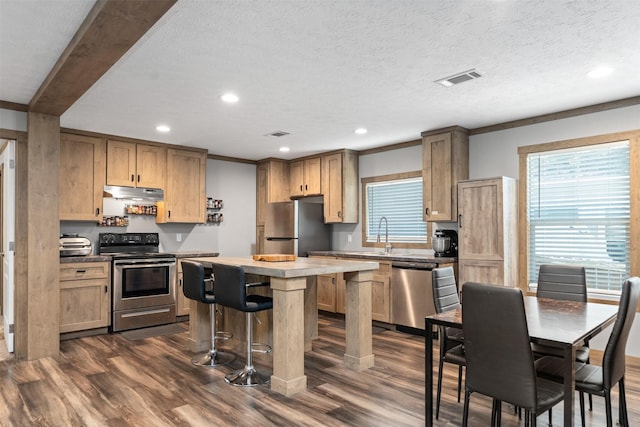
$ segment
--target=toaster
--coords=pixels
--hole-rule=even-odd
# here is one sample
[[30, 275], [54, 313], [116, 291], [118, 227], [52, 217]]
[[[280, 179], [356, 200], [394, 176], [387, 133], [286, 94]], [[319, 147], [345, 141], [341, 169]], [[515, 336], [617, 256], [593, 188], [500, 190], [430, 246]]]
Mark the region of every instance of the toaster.
[[84, 256], [92, 254], [92, 244], [88, 238], [75, 235], [69, 235], [65, 234], [60, 237], [59, 244], [60, 256]]

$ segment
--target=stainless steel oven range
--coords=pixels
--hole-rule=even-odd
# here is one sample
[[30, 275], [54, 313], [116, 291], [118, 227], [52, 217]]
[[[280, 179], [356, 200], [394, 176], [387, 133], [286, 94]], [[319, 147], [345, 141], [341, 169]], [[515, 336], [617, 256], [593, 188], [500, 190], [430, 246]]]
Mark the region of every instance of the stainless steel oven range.
[[176, 322], [176, 313], [175, 283], [176, 277], [176, 259], [174, 255], [159, 253], [159, 242], [158, 233], [99, 233], [99, 253], [112, 255], [112, 320], [111, 329], [114, 332]]

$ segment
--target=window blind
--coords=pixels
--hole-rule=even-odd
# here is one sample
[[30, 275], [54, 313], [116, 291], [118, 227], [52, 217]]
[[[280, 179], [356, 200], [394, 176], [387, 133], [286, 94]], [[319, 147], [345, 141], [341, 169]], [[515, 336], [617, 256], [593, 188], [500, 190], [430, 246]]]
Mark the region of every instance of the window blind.
[[384, 243], [385, 233], [385, 222], [379, 223], [382, 217], [387, 217], [389, 232], [389, 242], [423, 243], [427, 241], [427, 225], [422, 218], [422, 177], [417, 177], [399, 180], [373, 182], [366, 184], [367, 222], [367, 229], [366, 238], [367, 242], [376, 242], [380, 224], [380, 241]]
[[629, 248], [630, 244], [630, 219], [629, 140], [612, 143], [532, 154], [527, 157], [527, 204], [529, 248], [529, 283], [536, 283], [540, 264], [566, 264], [584, 266], [587, 273], [587, 285], [590, 292], [619, 293], [623, 282], [629, 276], [630, 268]]

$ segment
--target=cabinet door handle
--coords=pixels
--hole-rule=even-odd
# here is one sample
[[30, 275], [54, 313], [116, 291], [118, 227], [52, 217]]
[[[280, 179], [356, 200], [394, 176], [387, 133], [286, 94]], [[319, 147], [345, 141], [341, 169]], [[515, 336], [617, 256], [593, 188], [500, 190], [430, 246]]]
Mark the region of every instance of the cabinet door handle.
[[458, 227], [461, 228], [462, 228], [462, 216], [460, 213], [458, 216]]
[[134, 182], [134, 174], [132, 174], [131, 177], [131, 182]]
[[337, 215], [339, 218], [342, 218], [342, 214], [340, 210], [339, 212], [338, 210]]
[[304, 187], [305, 187], [305, 190], [308, 190], [308, 186], [306, 183]]
[[171, 216], [171, 212], [169, 209], [168, 214], [168, 218], [172, 217]]
[[303, 191], [303, 185], [300, 185], [300, 191]]
[[108, 288], [105, 284], [104, 288], [104, 292], [107, 293], [108, 293]]
[[86, 273], [86, 270], [76, 270], [77, 275], [78, 274], [82, 274]]
[[428, 216], [429, 216], [429, 208], [427, 208], [429, 207], [425, 208], [425, 215]]
[[100, 208], [96, 208], [96, 216], [98, 216], [100, 212]]
[[139, 173], [137, 176], [137, 182], [139, 183], [141, 178], [140, 177]]

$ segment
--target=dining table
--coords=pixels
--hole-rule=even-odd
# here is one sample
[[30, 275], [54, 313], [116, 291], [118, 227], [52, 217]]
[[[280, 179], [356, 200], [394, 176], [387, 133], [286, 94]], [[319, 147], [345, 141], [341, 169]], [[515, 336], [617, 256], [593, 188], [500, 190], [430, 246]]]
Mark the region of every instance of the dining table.
[[[256, 260], [252, 257], [199, 257], [190, 260], [209, 267], [213, 264], [240, 266], [248, 274], [268, 277], [273, 299], [273, 344], [272, 348], [273, 368], [270, 384], [272, 390], [288, 397], [307, 388], [307, 378], [304, 372], [304, 352], [311, 349], [311, 340], [317, 336], [317, 298], [316, 275], [343, 273], [345, 280], [345, 320], [346, 350], [344, 356], [345, 368], [359, 371], [375, 366], [372, 346], [372, 333], [371, 292], [373, 273], [379, 266], [375, 261], [297, 257], [289, 261], [268, 261]], [[189, 341], [191, 350], [195, 352], [206, 349], [210, 344], [210, 328], [209, 311], [205, 304], [191, 300], [191, 307], [197, 308], [190, 313]]]
[[[525, 296], [524, 301], [528, 330], [531, 342], [537, 343], [562, 349], [564, 364], [564, 427], [574, 427], [575, 362], [576, 349], [610, 325], [614, 323], [618, 310], [618, 305], [588, 302], [580, 302]], [[433, 339], [425, 339], [425, 416], [426, 426], [433, 426]], [[425, 330], [431, 330], [434, 325], [462, 328], [462, 307], [449, 311], [425, 317]]]

